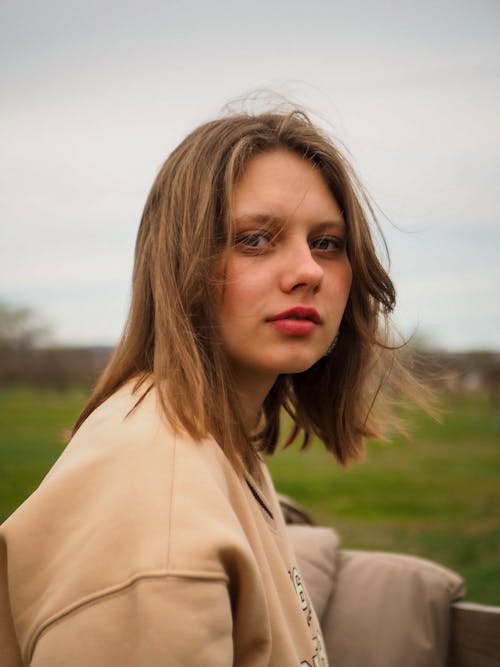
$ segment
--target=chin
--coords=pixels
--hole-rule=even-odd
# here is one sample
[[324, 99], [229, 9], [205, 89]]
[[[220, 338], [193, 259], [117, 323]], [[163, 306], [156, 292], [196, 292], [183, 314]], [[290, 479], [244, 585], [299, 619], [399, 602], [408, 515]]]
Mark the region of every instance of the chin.
[[301, 359], [295, 358], [288, 363], [284, 363], [281, 368], [279, 372], [281, 374], [294, 374], [303, 372], [308, 370], [323, 357], [314, 357], [316, 358]]

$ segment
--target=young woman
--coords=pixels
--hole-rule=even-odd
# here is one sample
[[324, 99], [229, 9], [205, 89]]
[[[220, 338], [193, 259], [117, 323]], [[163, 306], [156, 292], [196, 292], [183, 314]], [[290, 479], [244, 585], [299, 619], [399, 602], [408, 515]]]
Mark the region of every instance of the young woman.
[[0, 590], [2, 666], [203, 666], [276, 667], [326, 665], [319, 624], [303, 588], [263, 456], [273, 453], [278, 443], [282, 408], [291, 416], [293, 427], [289, 440], [302, 433], [304, 445], [317, 435], [342, 464], [359, 455], [365, 438], [381, 433], [375, 400], [396, 376], [387, 372], [387, 355], [395, 368], [385, 326], [395, 300], [393, 284], [376, 256], [367, 217], [371, 211], [344, 157], [301, 111], [284, 114], [234, 115], [205, 124], [188, 136], [163, 164], [147, 200], [137, 239], [131, 308], [125, 332], [94, 393], [75, 426], [74, 437], [39, 488], [4, 525], [0, 534]]

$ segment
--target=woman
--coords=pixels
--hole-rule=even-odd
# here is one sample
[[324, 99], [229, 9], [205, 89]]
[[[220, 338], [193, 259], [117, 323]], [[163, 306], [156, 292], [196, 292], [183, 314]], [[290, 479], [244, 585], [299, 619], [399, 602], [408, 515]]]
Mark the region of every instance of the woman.
[[60, 666], [226, 665], [251, 666], [326, 665], [319, 625], [304, 589], [286, 536], [277, 498], [261, 456], [274, 452], [279, 438], [279, 414], [283, 407], [293, 419], [289, 442], [301, 432], [305, 446], [315, 434], [342, 464], [359, 455], [366, 437], [381, 433], [374, 400], [388, 381], [386, 355], [395, 363], [387, 342], [386, 318], [394, 306], [394, 288], [375, 253], [367, 218], [370, 210], [344, 157], [301, 111], [286, 114], [234, 115], [203, 125], [186, 138], [163, 164], [146, 203], [137, 239], [131, 308], [125, 332], [94, 393], [75, 426], [74, 437], [40, 487], [3, 526], [1, 533], [2, 643], [6, 665]]

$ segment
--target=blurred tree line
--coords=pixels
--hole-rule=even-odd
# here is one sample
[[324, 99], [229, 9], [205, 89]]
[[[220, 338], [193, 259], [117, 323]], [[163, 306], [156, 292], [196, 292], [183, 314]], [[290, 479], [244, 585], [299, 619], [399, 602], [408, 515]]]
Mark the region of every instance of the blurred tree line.
[[30, 308], [12, 306], [0, 301], [0, 386], [21, 384], [64, 389], [76, 386], [88, 387], [94, 384], [98, 375], [105, 365], [112, 351], [111, 347], [101, 346], [92, 347], [60, 346], [50, 344], [50, 328], [39, 323], [36, 313]]
[[[40, 324], [36, 313], [31, 308], [12, 306], [0, 301], [0, 387], [16, 384], [22, 384], [63, 389], [76, 386], [88, 387], [93, 385], [112, 353], [112, 348], [106, 346], [80, 347], [57, 346], [50, 343], [50, 328]], [[474, 351], [457, 353], [429, 349], [425, 344], [419, 345], [417, 340], [414, 345], [419, 359], [420, 374], [430, 379], [436, 388], [450, 393], [479, 392], [488, 394], [496, 402], [500, 397], [500, 352]]]

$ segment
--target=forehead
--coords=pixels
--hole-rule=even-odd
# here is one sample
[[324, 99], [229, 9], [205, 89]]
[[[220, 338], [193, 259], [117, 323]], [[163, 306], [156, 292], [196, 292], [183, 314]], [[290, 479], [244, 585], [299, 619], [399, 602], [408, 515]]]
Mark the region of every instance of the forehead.
[[265, 216], [287, 219], [294, 216], [301, 215], [318, 221], [343, 222], [341, 211], [324, 177], [318, 168], [309, 161], [290, 151], [283, 149], [277, 149], [256, 156], [250, 159], [241, 177], [236, 183], [232, 193], [231, 206], [234, 218]]

